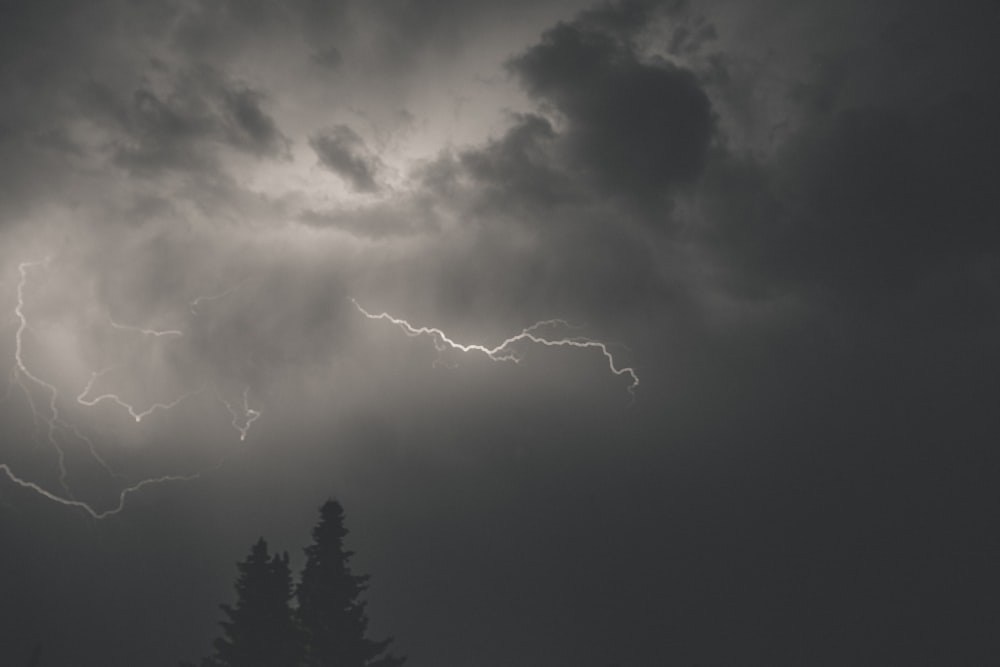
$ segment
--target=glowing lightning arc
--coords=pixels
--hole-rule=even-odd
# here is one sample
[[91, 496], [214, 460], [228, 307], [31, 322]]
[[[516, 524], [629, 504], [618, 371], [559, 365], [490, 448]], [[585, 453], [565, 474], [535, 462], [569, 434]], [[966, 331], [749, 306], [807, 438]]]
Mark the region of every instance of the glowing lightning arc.
[[154, 412], [161, 410], [169, 410], [175, 407], [187, 398], [205, 390], [203, 389], [187, 392], [169, 403], [155, 402], [147, 410], [139, 411], [132, 405], [114, 393], [107, 393], [91, 398], [86, 398], [93, 389], [95, 381], [114, 367], [110, 367], [98, 372], [93, 372], [91, 378], [76, 399], [78, 403], [87, 407], [93, 407], [102, 401], [110, 401], [125, 409], [134, 418], [137, 423]]
[[[48, 440], [57, 453], [60, 484], [68, 496], [72, 496], [67, 483], [68, 473], [65, 464], [65, 453], [56, 438], [57, 430], [62, 424], [58, 408], [59, 393], [55, 386], [43, 380], [30, 371], [24, 361], [23, 353], [24, 347], [24, 333], [30, 329], [24, 310], [24, 291], [28, 277], [28, 269], [43, 264], [43, 262], [21, 262], [18, 267], [20, 279], [17, 288], [17, 304], [15, 308], [15, 315], [18, 321], [18, 325], [15, 336], [15, 366], [12, 377], [24, 393], [37, 428], [39, 421], [45, 422], [48, 426], [47, 430]], [[43, 416], [39, 410], [29, 389], [21, 380], [22, 376], [48, 394], [49, 416]]]
[[[33, 329], [25, 312], [25, 292], [31, 268], [48, 264], [43, 262], [23, 262], [17, 266], [20, 278], [17, 287], [15, 359], [8, 391], [16, 384], [25, 395], [36, 426], [36, 438], [41, 424], [46, 426], [47, 439], [58, 455], [59, 478], [64, 494], [53, 493], [36, 483], [19, 477], [7, 463], [0, 463], [0, 469], [12, 483], [58, 504], [81, 509], [94, 519], [101, 519], [118, 514], [125, 508], [127, 497], [148, 486], [199, 479], [205, 473], [221, 466], [222, 462], [193, 474], [163, 476], [145, 479], [120, 490], [116, 505], [101, 511], [86, 502], [75, 498], [69, 488], [64, 453], [60, 439], [74, 437], [86, 445], [94, 460], [112, 476], [120, 478], [100, 456], [90, 439], [74, 426], [63, 419], [59, 409], [60, 395], [56, 386], [44, 380], [31, 370], [25, 360], [25, 334]], [[611, 374], [629, 379], [627, 390], [633, 400], [640, 382], [634, 367], [619, 364], [607, 343], [587, 337], [558, 335], [554, 332], [574, 328], [565, 321], [557, 319], [543, 320], [523, 329], [492, 347], [481, 343], [462, 344], [452, 339], [441, 328], [413, 325], [386, 312], [376, 313], [368, 311], [352, 298], [354, 307], [368, 319], [391, 322], [410, 337], [428, 336], [439, 353], [451, 350], [480, 353], [492, 360], [520, 362], [523, 358], [518, 343], [530, 343], [550, 347], [567, 347], [596, 350], [603, 354]], [[187, 392], [170, 402], [157, 402], [142, 411], [113, 391], [96, 395], [95, 387], [99, 380], [115, 366], [94, 373], [76, 398], [78, 404], [91, 408], [103, 402], [111, 402], [124, 409], [137, 423], [157, 411], [168, 411], [189, 397], [205, 391], [207, 387]], [[261, 417], [261, 412], [249, 406], [250, 386], [242, 392], [242, 405], [219, 396], [232, 418], [232, 425], [244, 441], [254, 422]], [[121, 324], [109, 318], [113, 328], [152, 337], [181, 337], [185, 334], [178, 329], [160, 330]], [[199, 297], [190, 303], [192, 313], [197, 315], [201, 302], [223, 298], [237, 289], [239, 285], [219, 294]], [[46, 407], [38, 404], [35, 399], [40, 392], [47, 396]]]
[[183, 332], [175, 329], [167, 330], [156, 330], [117, 323], [113, 318], [109, 318], [110, 323], [113, 328], [126, 331], [131, 331], [139, 333], [146, 336], [159, 337], [175, 336], [179, 337], [183, 336]]
[[240, 434], [240, 440], [245, 441], [248, 432], [252, 424], [260, 417], [262, 413], [249, 407], [249, 401], [248, 397], [249, 391], [249, 387], [245, 387], [243, 394], [243, 415], [245, 422], [241, 427], [240, 422], [240, 416], [230, 403], [220, 396], [220, 399], [232, 416], [232, 425]]
[[546, 346], [557, 347], [593, 348], [599, 350], [606, 359], [610, 371], [617, 376], [628, 376], [631, 381], [627, 389], [633, 400], [639, 383], [638, 375], [632, 367], [617, 365], [613, 355], [605, 342], [584, 337], [571, 337], [551, 338], [539, 333], [542, 328], [556, 326], [570, 326], [563, 320], [556, 319], [540, 321], [524, 329], [493, 347], [480, 344], [461, 344], [452, 339], [440, 328], [413, 325], [404, 319], [395, 317], [386, 312], [375, 314], [362, 307], [355, 299], [351, 298], [352, 305], [368, 319], [388, 321], [400, 328], [408, 337], [427, 336], [433, 340], [436, 351], [441, 352], [451, 349], [463, 352], [480, 352], [495, 361], [509, 361], [520, 362], [521, 356], [512, 346], [519, 341], [527, 341]]
[[52, 493], [35, 483], [18, 477], [6, 463], [0, 463], [0, 468], [13, 483], [23, 488], [29, 489], [52, 501], [67, 506], [82, 509], [94, 519], [101, 519], [118, 514], [124, 509], [126, 498], [144, 487], [171, 482], [192, 481], [200, 478], [205, 473], [214, 468], [209, 468], [197, 473], [189, 475], [171, 475], [145, 479], [120, 491], [117, 504], [109, 509], [101, 511], [95, 510], [92, 506], [85, 502], [71, 498], [65, 498]]
[[242, 287], [245, 280], [217, 294], [203, 295], [197, 297], [188, 304], [192, 315], [198, 315], [200, 304], [209, 301], [214, 301], [225, 298]]
[[[58, 455], [59, 481], [65, 495], [56, 494], [36, 483], [18, 476], [7, 463], [0, 463], [0, 469], [13, 484], [30, 490], [55, 503], [84, 510], [92, 519], [101, 519], [118, 514], [124, 509], [128, 497], [148, 486], [176, 482], [192, 481], [221, 466], [223, 461], [195, 473], [184, 475], [168, 475], [144, 479], [120, 490], [117, 503], [109, 509], [98, 510], [88, 503], [74, 497], [68, 486], [64, 451], [59, 443], [59, 434], [68, 434], [84, 443], [95, 461], [111, 476], [121, 478], [98, 453], [92, 441], [75, 426], [63, 420], [59, 410], [60, 395], [56, 386], [44, 380], [32, 371], [25, 360], [25, 333], [32, 329], [25, 311], [25, 290], [31, 268], [48, 264], [44, 262], [23, 262], [18, 265], [19, 280], [16, 291], [17, 301], [14, 311], [18, 325], [15, 334], [15, 363], [11, 373], [6, 399], [15, 384], [23, 391], [36, 426], [43, 422], [47, 427], [47, 439]], [[188, 397], [205, 390], [189, 391], [171, 403], [156, 403], [144, 411], [139, 411], [116, 394], [108, 393], [92, 398], [88, 398], [97, 379], [107, 372], [110, 368], [95, 373], [77, 398], [79, 404], [91, 407], [103, 401], [112, 401], [126, 409], [137, 422], [156, 411], [170, 409]], [[157, 337], [184, 335], [178, 330], [160, 331], [118, 324], [112, 320], [112, 327]], [[251, 409], [246, 405], [248, 389], [244, 394], [245, 412], [248, 418], [244, 428], [237, 427], [243, 439], [251, 423], [260, 416], [260, 412]], [[31, 388], [43, 391], [48, 397], [46, 412], [36, 402]]]

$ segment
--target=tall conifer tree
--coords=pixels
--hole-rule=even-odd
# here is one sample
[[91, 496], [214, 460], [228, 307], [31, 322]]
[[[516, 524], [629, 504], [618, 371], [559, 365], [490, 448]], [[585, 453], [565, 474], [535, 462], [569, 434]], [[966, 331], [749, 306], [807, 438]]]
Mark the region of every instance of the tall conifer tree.
[[351, 572], [349, 562], [353, 553], [345, 548], [344, 539], [348, 532], [344, 525], [343, 509], [337, 501], [329, 500], [320, 509], [320, 521], [312, 530], [313, 543], [305, 549], [307, 559], [296, 594], [298, 602], [297, 616], [306, 637], [305, 666], [310, 667], [397, 667], [403, 664], [404, 659], [385, 652], [392, 639], [377, 641], [367, 638], [368, 619], [365, 610], [366, 603], [359, 599], [367, 587], [368, 575], [356, 575]]
[[228, 620], [221, 621], [223, 636], [215, 640], [216, 655], [207, 663], [224, 667], [286, 667], [299, 665], [302, 655], [302, 636], [296, 624], [290, 601], [294, 595], [287, 554], [269, 556], [266, 541], [262, 538], [253, 546], [247, 559], [238, 564], [239, 575], [236, 583], [237, 599], [235, 606], [220, 605]]

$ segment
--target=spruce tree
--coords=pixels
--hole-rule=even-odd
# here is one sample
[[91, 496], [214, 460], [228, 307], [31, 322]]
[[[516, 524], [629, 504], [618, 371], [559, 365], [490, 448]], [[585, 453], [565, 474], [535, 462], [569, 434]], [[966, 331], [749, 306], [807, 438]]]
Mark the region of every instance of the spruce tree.
[[385, 652], [392, 639], [377, 641], [366, 638], [368, 622], [364, 602], [358, 598], [367, 588], [368, 575], [356, 575], [351, 572], [349, 562], [353, 553], [345, 548], [344, 539], [348, 532], [343, 523], [344, 516], [341, 504], [330, 499], [320, 509], [320, 521], [312, 530], [313, 543], [304, 550], [307, 558], [296, 593], [298, 603], [297, 616], [301, 627], [305, 634], [305, 659], [303, 664], [307, 667], [399, 667], [405, 660]]
[[266, 542], [262, 537], [252, 548], [246, 560], [238, 564], [238, 576], [236, 584], [237, 598], [235, 606], [220, 605], [227, 619], [221, 622], [223, 636], [215, 640], [215, 655], [204, 663], [226, 667], [288, 667], [300, 664], [302, 652], [302, 636], [296, 624], [290, 601], [294, 595], [287, 554], [269, 556]]

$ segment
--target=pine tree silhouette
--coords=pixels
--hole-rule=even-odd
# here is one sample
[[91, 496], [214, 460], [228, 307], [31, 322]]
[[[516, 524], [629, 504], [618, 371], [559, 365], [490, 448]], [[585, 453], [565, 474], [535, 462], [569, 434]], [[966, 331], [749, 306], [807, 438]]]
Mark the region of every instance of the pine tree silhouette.
[[312, 530], [313, 543], [305, 549], [307, 559], [296, 594], [298, 604], [297, 617], [306, 637], [305, 667], [399, 667], [406, 659], [385, 652], [392, 639], [376, 641], [366, 638], [368, 621], [365, 609], [366, 603], [358, 598], [367, 588], [368, 575], [353, 575], [348, 562], [354, 553], [344, 548], [344, 539], [348, 532], [344, 525], [344, 516], [341, 504], [329, 499], [320, 509], [320, 521]]
[[[406, 659], [385, 652], [392, 639], [375, 641], [366, 637], [368, 622], [364, 602], [359, 599], [367, 587], [368, 575], [353, 575], [348, 563], [353, 553], [345, 549], [343, 539], [347, 535], [342, 506], [330, 499], [320, 509], [320, 521], [312, 530], [313, 543], [305, 549], [307, 560], [298, 586], [293, 589], [287, 554], [269, 556], [267, 542], [261, 537], [252, 547], [246, 560], [237, 564], [236, 605], [220, 604], [226, 618], [220, 623], [224, 634], [214, 641], [215, 654], [199, 661], [198, 667], [400, 667]], [[196, 667], [192, 662], [181, 662], [179, 667]], [[299, 606], [294, 611], [290, 604], [294, 596]]]
[[291, 667], [300, 664], [302, 651], [302, 636], [296, 624], [290, 603], [293, 593], [292, 583], [287, 554], [269, 556], [266, 541], [262, 537], [253, 546], [247, 559], [238, 564], [239, 575], [236, 583], [237, 599], [235, 606], [220, 605], [227, 619], [221, 622], [224, 635], [213, 642], [217, 653], [201, 664], [223, 667]]

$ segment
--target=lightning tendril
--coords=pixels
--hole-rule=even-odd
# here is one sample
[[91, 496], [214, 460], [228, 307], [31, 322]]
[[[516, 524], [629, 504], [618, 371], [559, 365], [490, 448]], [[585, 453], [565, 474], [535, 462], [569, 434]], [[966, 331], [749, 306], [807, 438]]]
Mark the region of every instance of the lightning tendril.
[[244, 389], [242, 397], [242, 425], [240, 424], [241, 416], [231, 403], [220, 395], [220, 399], [232, 416], [232, 425], [240, 434], [240, 440], [244, 441], [251, 426], [261, 415], [261, 412], [249, 407], [249, 386]]
[[128, 413], [137, 423], [155, 412], [169, 410], [175, 407], [188, 398], [205, 390], [203, 389], [190, 391], [183, 394], [174, 400], [167, 403], [156, 402], [144, 410], [138, 410], [135, 406], [121, 398], [118, 394], [109, 392], [93, 397], [88, 397], [98, 379], [115, 367], [113, 366], [92, 373], [91, 378], [76, 399], [79, 404], [88, 407], [93, 407], [102, 402], [109, 401], [116, 404], [125, 409]]
[[440, 354], [450, 349], [465, 352], [478, 352], [495, 361], [512, 361], [518, 364], [522, 359], [522, 354], [515, 348], [516, 343], [525, 341], [549, 347], [568, 347], [598, 350], [605, 358], [610, 372], [616, 376], [627, 376], [630, 381], [627, 389], [633, 402], [639, 383], [639, 378], [633, 367], [618, 365], [607, 343], [582, 336], [556, 337], [546, 334], [544, 330], [548, 328], [575, 328], [564, 320], [554, 319], [540, 321], [507, 338], [497, 345], [492, 347], [478, 343], [463, 344], [452, 339], [440, 328], [424, 326], [416, 326], [404, 319], [393, 316], [386, 312], [372, 313], [359, 304], [355, 299], [351, 298], [351, 302], [360, 313], [370, 320], [383, 320], [394, 324], [410, 337], [427, 336], [431, 338], [436, 349]]
[[[225, 459], [214, 465], [191, 474], [158, 476], [144, 479], [120, 489], [116, 504], [103, 510], [75, 497], [69, 485], [65, 451], [60, 439], [75, 439], [85, 445], [92, 459], [113, 478], [122, 479], [99, 453], [92, 440], [77, 427], [64, 419], [59, 408], [61, 400], [59, 389], [29, 368], [25, 352], [25, 335], [33, 329], [25, 312], [25, 291], [31, 270], [49, 264], [47, 260], [43, 262], [23, 262], [18, 265], [19, 280], [17, 286], [14, 312], [16, 319], [14, 362], [4, 400], [8, 399], [14, 387], [20, 388], [26, 399], [36, 430], [36, 439], [43, 428], [48, 443], [54, 448], [57, 456], [61, 494], [52, 492], [39, 484], [19, 476], [8, 463], [0, 463], [0, 469], [12, 483], [61, 505], [82, 510], [93, 519], [102, 519], [119, 514], [126, 506], [127, 498], [147, 487], [169, 483], [194, 481], [223, 464]], [[94, 373], [75, 399], [81, 406], [90, 407], [108, 401], [124, 408], [137, 423], [154, 412], [170, 410], [189, 397], [202, 392], [204, 388], [187, 392], [171, 402], [157, 402], [142, 411], [112, 391], [95, 396], [90, 396], [97, 381], [115, 366]], [[121, 324], [109, 318], [111, 327], [153, 337], [184, 336], [181, 330], [157, 330]], [[245, 422], [241, 427], [233, 410], [233, 423], [244, 441], [251, 424], [262, 414], [246, 405], [249, 388], [244, 393]], [[35, 394], [41, 392], [46, 398], [44, 407], [37, 402]]]
[[[49, 264], [45, 261], [19, 263], [14, 315], [16, 323], [14, 359], [4, 400], [18, 387], [24, 395], [34, 422], [36, 441], [42, 433], [56, 453], [61, 493], [54, 492], [35, 482], [19, 476], [8, 462], [0, 462], [0, 470], [14, 484], [60, 505], [80, 509], [93, 519], [102, 519], [119, 514], [125, 509], [129, 497], [147, 487], [176, 482], [190, 482], [223, 465], [225, 459], [196, 473], [147, 478], [119, 489], [116, 503], [106, 509], [100, 509], [74, 496], [68, 481], [65, 445], [71, 442], [82, 443], [92, 459], [113, 478], [124, 480], [100, 454], [93, 441], [77, 427], [66, 420], [60, 410], [62, 399], [56, 385], [42, 378], [26, 361], [25, 339], [33, 329], [25, 310], [26, 288], [32, 271]], [[541, 320], [492, 346], [481, 343], [459, 343], [438, 327], [418, 326], [386, 312], [372, 313], [351, 297], [352, 305], [367, 319], [390, 322], [410, 337], [428, 336], [440, 355], [448, 351], [482, 354], [491, 360], [521, 363], [525, 344], [593, 350], [602, 355], [611, 374], [629, 381], [626, 389], [633, 401], [640, 382], [635, 368], [619, 363], [607, 342], [580, 335], [566, 335], [567, 330], [578, 329], [562, 319]], [[78, 405], [91, 408], [103, 403], [109, 403], [125, 410], [137, 423], [155, 413], [170, 411], [184, 401], [209, 389], [208, 385], [184, 393], [169, 402], [155, 402], [143, 409], [113, 391], [97, 388], [103, 379], [117, 364], [93, 372], [75, 399]], [[250, 388], [248, 384], [242, 391], [242, 401], [230, 401], [216, 387], [216, 394], [231, 416], [231, 423], [242, 441], [246, 440], [251, 427], [263, 414], [250, 406]], [[183, 338], [186, 333], [179, 329], [156, 329], [120, 323], [108, 316], [111, 328], [153, 338]], [[220, 293], [198, 297], [189, 303], [191, 314], [199, 316], [201, 304], [226, 297], [241, 286], [237, 285]]]
[[217, 465], [189, 475], [169, 475], [146, 479], [120, 490], [117, 503], [109, 509], [103, 510], [97, 510], [87, 503], [70, 497], [66, 498], [53, 493], [33, 482], [23, 479], [16, 475], [6, 463], [0, 463], [0, 468], [13, 483], [23, 488], [29, 489], [50, 500], [62, 505], [81, 509], [94, 519], [101, 519], [118, 514], [125, 508], [127, 497], [148, 486], [163, 484], [171, 482], [181, 482], [198, 480], [204, 474], [218, 467]]
[[109, 317], [109, 321], [111, 326], [116, 329], [136, 332], [146, 336], [159, 337], [175, 336], [180, 337], [184, 335], [182, 331], [174, 329], [168, 330], [159, 330], [144, 328], [117, 323], [114, 319]]

